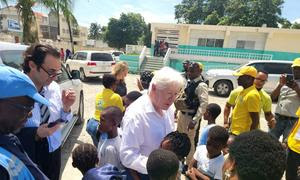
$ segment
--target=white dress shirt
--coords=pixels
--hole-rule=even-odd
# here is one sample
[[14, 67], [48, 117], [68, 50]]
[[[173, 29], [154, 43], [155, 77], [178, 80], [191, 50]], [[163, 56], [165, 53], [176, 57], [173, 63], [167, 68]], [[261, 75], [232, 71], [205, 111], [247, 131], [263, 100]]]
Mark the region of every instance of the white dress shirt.
[[[50, 103], [51, 104], [47, 107], [49, 108], [50, 116], [48, 122], [48, 123], [53, 122], [59, 119], [61, 119], [67, 122], [71, 120], [73, 116], [72, 113], [65, 113], [63, 110], [62, 100], [62, 96], [61, 91], [59, 85], [55, 82], [54, 81], [48, 86], [43, 87], [44, 96]], [[32, 117], [29, 118], [25, 125], [25, 127], [39, 127], [41, 123], [41, 120], [40, 107], [39, 103], [34, 103], [34, 108], [32, 111]], [[51, 135], [52, 136], [47, 137], [49, 146], [49, 152], [53, 152], [61, 146], [61, 129], [59, 129]]]
[[123, 165], [128, 168], [133, 169], [143, 174], [147, 174], [146, 165], [148, 158], [149, 154], [154, 150], [159, 148], [161, 142], [166, 135], [171, 132], [175, 130], [174, 121], [174, 110], [171, 106], [167, 111], [163, 111], [163, 116], [159, 115], [155, 110], [149, 96], [145, 94], [130, 105], [126, 111], [123, 120], [123, 129], [121, 145], [120, 150], [120, 158]]

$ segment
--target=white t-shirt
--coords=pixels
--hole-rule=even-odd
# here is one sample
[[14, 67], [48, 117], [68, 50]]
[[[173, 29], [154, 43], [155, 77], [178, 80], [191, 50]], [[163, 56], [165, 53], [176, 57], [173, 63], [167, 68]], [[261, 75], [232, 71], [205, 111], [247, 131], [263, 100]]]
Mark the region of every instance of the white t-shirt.
[[215, 179], [222, 179], [222, 169], [224, 162], [224, 158], [223, 154], [220, 155], [212, 159], [209, 159], [207, 155], [208, 151], [207, 153], [206, 145], [201, 145], [196, 148], [196, 151], [194, 155], [194, 158], [197, 162], [197, 169], [204, 173], [206, 175], [211, 177]]
[[98, 146], [98, 153], [99, 163], [99, 167], [101, 167], [108, 163], [115, 166], [120, 170], [123, 170], [124, 168], [121, 162], [119, 154], [120, 156], [120, 151], [121, 137], [118, 135], [117, 137], [110, 139], [102, 139], [100, 138]]

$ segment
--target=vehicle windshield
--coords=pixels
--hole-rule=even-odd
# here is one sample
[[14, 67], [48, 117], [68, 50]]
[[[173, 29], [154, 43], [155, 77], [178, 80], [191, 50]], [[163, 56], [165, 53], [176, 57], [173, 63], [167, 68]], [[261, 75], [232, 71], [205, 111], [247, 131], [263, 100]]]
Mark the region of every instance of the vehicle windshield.
[[91, 61], [113, 61], [113, 59], [111, 55], [107, 53], [92, 53], [91, 56]]

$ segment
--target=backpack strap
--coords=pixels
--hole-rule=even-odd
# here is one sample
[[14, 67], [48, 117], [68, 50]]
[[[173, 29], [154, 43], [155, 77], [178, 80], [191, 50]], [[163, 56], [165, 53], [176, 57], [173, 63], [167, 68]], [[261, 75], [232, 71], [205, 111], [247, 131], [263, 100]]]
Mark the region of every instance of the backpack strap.
[[0, 148], [0, 165], [6, 169], [9, 175], [11, 180], [35, 180], [35, 179], [29, 170], [26, 166], [20, 159], [10, 152], [5, 149], [1, 147]]

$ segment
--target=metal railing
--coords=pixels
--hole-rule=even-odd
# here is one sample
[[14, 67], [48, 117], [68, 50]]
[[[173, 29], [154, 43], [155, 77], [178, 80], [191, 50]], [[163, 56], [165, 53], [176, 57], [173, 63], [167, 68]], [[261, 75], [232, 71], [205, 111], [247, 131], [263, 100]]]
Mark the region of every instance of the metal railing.
[[140, 71], [141, 67], [142, 64], [145, 59], [147, 51], [147, 47], [145, 46], [144, 46], [139, 56], [139, 59], [138, 68]]
[[219, 57], [234, 58], [241, 59], [260, 60], [272, 60], [273, 56], [272, 54], [266, 54], [254, 53], [242, 52], [226, 51], [210, 50], [192, 49], [180, 49], [180, 47], [177, 51], [178, 54], [196, 55], [203, 56], [212, 56]]

